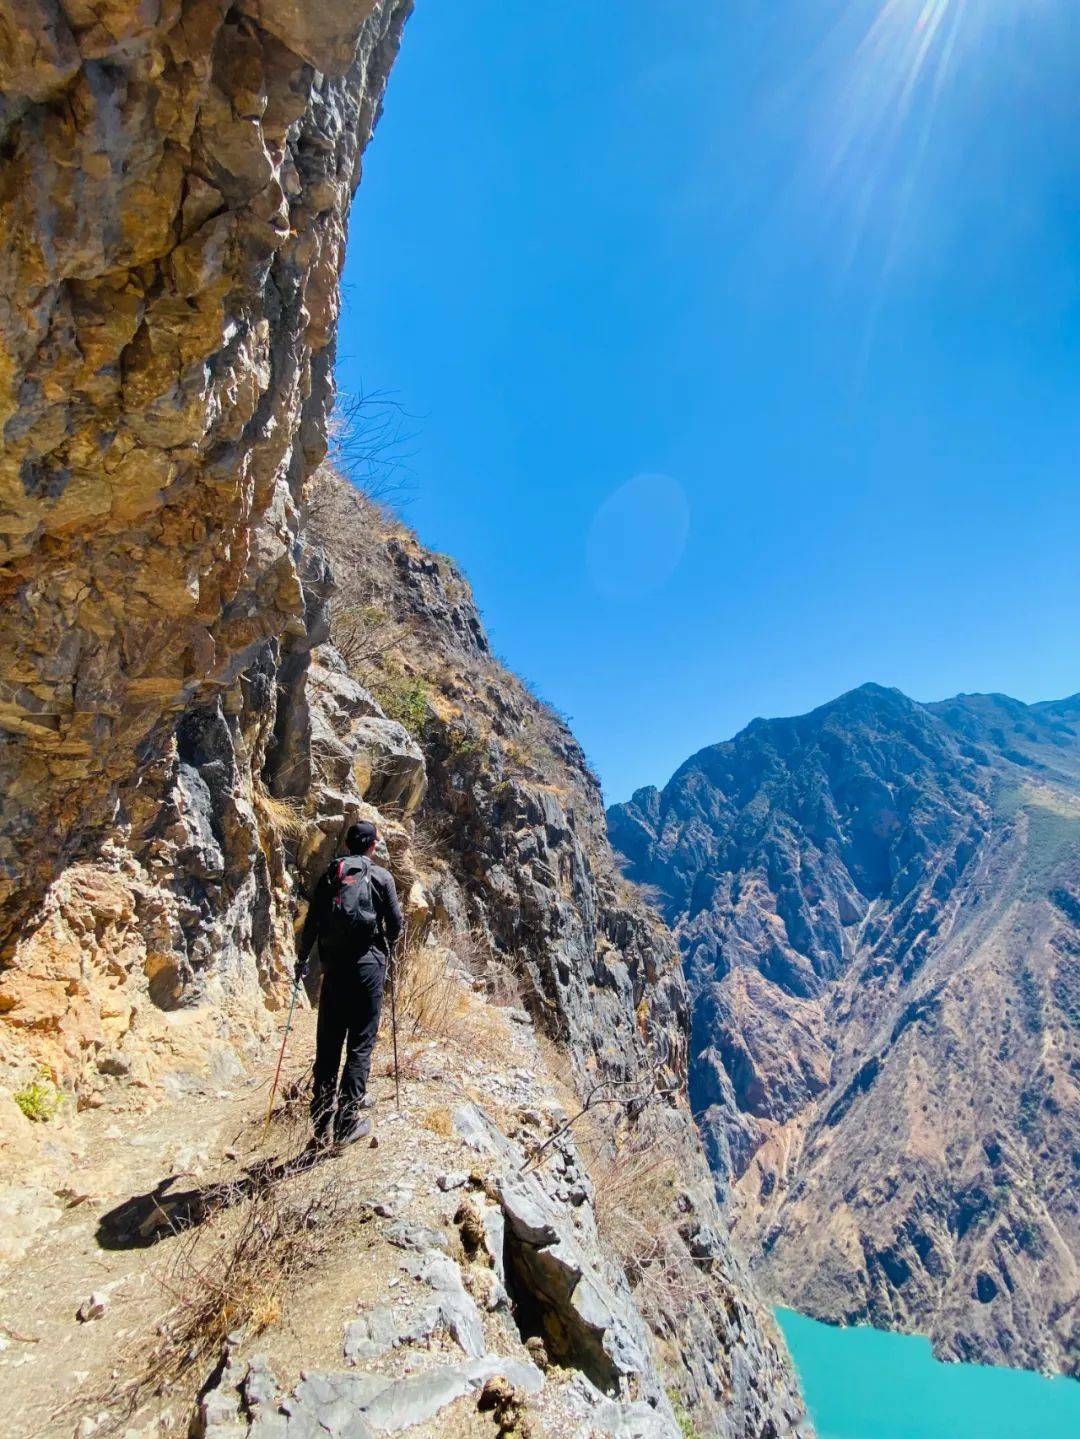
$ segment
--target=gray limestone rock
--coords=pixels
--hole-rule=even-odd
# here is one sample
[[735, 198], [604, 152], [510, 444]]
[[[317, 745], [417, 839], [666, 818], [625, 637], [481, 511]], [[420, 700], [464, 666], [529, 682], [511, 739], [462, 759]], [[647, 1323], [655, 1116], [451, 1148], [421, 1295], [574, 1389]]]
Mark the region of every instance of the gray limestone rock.
[[392, 1306], [378, 1305], [363, 1313], [346, 1327], [343, 1344], [344, 1358], [348, 1364], [355, 1365], [362, 1360], [380, 1357], [401, 1342], [400, 1328]]
[[472, 1391], [478, 1391], [491, 1377], [500, 1376], [525, 1393], [537, 1393], [543, 1387], [543, 1376], [534, 1365], [494, 1355], [489, 1355], [471, 1362], [437, 1368], [396, 1381], [382, 1390], [366, 1408], [366, 1416], [377, 1429], [394, 1432], [429, 1419], [441, 1409]]
[[663, 1413], [640, 1401], [622, 1403], [605, 1398], [592, 1412], [586, 1422], [577, 1432], [577, 1439], [600, 1435], [609, 1436], [613, 1439], [682, 1439], [682, 1432], [673, 1415]]
[[441, 1320], [468, 1357], [479, 1358], [485, 1351], [483, 1324], [475, 1302], [465, 1289], [459, 1266], [442, 1252], [432, 1251], [415, 1258], [411, 1256], [403, 1262], [403, 1268], [434, 1291], [438, 1298], [438, 1313]]
[[193, 1425], [194, 1439], [329, 1439], [372, 1439], [375, 1432], [394, 1433], [425, 1421], [456, 1400], [479, 1391], [488, 1380], [499, 1375], [524, 1394], [538, 1394], [545, 1380], [533, 1364], [491, 1354], [454, 1365], [439, 1366], [399, 1379], [364, 1372], [332, 1373], [305, 1373], [291, 1394], [281, 1397], [268, 1370], [260, 1368], [258, 1399], [245, 1387], [244, 1366], [233, 1359], [228, 1360], [219, 1382], [201, 1398]]
[[385, 1232], [385, 1237], [389, 1243], [399, 1248], [423, 1253], [432, 1249], [447, 1250], [448, 1240], [444, 1234], [425, 1225], [405, 1219], [398, 1219], [389, 1225]]

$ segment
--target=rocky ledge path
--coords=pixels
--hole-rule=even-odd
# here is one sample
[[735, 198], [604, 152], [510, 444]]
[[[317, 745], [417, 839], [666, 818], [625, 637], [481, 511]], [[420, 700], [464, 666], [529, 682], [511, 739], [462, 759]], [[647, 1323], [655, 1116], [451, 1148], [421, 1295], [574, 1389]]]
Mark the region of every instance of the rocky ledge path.
[[402, 1100], [396, 1108], [385, 1035], [373, 1084], [373, 1138], [314, 1162], [304, 1157], [304, 1077], [313, 1047], [313, 1015], [304, 1012], [292, 1037], [285, 1095], [267, 1132], [263, 1118], [273, 1053], [257, 1069], [215, 1089], [203, 1083], [146, 1111], [112, 1107], [78, 1119], [78, 1141], [58, 1130], [53, 1182], [67, 1164], [55, 1218], [0, 1273], [0, 1384], [23, 1435], [141, 1438], [191, 1433], [204, 1439], [410, 1435], [615, 1435], [679, 1439], [680, 1425], [657, 1374], [649, 1340], [624, 1277], [598, 1233], [592, 1181], [565, 1121], [575, 1099], [553, 1074], [559, 1056], [536, 1035], [525, 1011], [482, 1001], [462, 973], [428, 1029], [407, 1015], [402, 1023]]

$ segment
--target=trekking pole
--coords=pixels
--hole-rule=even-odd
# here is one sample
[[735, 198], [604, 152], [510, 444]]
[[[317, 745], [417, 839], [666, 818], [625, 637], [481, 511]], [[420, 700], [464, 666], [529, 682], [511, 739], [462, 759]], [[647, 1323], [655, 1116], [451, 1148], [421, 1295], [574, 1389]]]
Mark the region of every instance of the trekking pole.
[[396, 972], [397, 964], [395, 950], [392, 944], [390, 956], [390, 987], [392, 1030], [392, 1040], [394, 1067], [395, 1089], [395, 1100], [396, 1108], [400, 1111], [400, 1075], [398, 1059], [396, 1008]]
[[265, 1137], [271, 1121], [274, 1102], [280, 1078], [287, 1041], [292, 1023], [301, 980], [301, 974], [297, 973], [294, 981], [284, 1034], [278, 1058], [263, 1131]]

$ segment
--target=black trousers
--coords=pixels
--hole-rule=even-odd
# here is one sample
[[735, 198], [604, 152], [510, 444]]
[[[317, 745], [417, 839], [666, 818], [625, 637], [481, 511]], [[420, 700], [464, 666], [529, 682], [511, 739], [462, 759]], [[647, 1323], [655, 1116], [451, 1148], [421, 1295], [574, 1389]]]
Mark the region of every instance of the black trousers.
[[[334, 961], [325, 965], [318, 1012], [312, 1117], [316, 1135], [325, 1135], [333, 1118], [337, 1136], [343, 1136], [360, 1116], [378, 1030], [385, 975], [385, 957], [376, 950], [356, 959]], [[339, 1071], [344, 1046], [345, 1060], [339, 1087]]]

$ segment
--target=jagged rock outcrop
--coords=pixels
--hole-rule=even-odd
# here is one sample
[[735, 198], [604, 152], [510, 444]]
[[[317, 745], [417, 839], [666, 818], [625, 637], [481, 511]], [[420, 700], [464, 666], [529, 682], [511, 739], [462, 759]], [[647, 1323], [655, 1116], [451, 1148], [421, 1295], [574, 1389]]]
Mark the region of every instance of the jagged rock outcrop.
[[1080, 994], [1080, 700], [1027, 706], [1000, 696], [965, 696], [925, 707], [872, 684], [798, 719], [754, 722], [737, 737], [691, 757], [662, 791], [647, 788], [609, 812], [610, 832], [631, 876], [654, 886], [677, 933], [694, 998], [689, 1092], [711, 1155], [766, 1291], [820, 1317], [927, 1331], [943, 1355], [1076, 1372], [1079, 1223], [1076, 1195], [1080, 1106], [1076, 1082]]
[[52, 878], [111, 839], [140, 804], [139, 781], [154, 783], [181, 716], [196, 706], [265, 714], [265, 695], [250, 694], [276, 658], [259, 652], [304, 624], [296, 536], [303, 483], [323, 457], [347, 210], [410, 0], [343, 0], [311, 7], [282, 0], [80, 4], [73, 0], [9, 0], [0, 10], [3, 158], [0, 186], [0, 594], [1, 787], [0, 906], [7, 955]]

